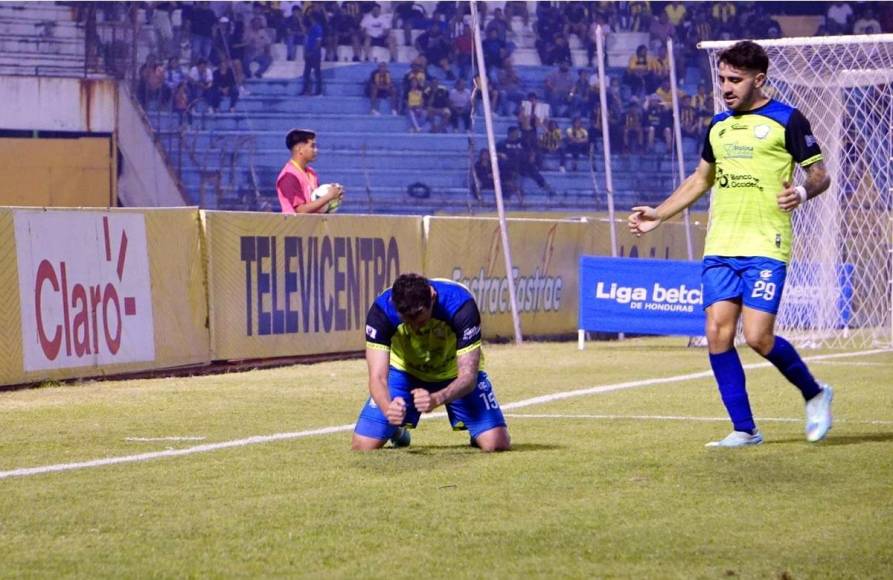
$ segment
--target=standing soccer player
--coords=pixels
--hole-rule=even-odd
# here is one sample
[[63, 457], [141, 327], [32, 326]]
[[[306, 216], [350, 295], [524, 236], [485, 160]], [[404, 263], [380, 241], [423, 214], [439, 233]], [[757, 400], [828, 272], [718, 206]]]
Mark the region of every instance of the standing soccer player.
[[473, 296], [463, 285], [447, 280], [428, 280], [420, 275], [408, 273], [398, 276], [392, 287], [378, 297], [369, 310], [365, 327], [369, 398], [359, 414], [352, 441], [353, 450], [368, 451], [380, 448], [390, 439], [399, 448], [410, 444], [410, 435], [407, 429], [416, 427], [422, 414], [444, 405], [454, 430], [469, 430], [472, 444], [484, 451], [505, 451], [510, 449], [510, 440], [504, 417], [497, 401], [487, 373], [482, 370], [481, 331], [480, 313]]
[[[818, 384], [790, 342], [774, 334], [774, 325], [782, 293], [792, 244], [791, 212], [827, 189], [830, 183], [820, 150], [807, 119], [797, 109], [765, 96], [762, 91], [766, 82], [769, 59], [762, 47], [752, 41], [741, 41], [719, 55], [718, 76], [724, 101], [729, 110], [714, 116], [703, 146], [702, 158], [696, 170], [658, 207], [635, 206], [628, 220], [631, 232], [638, 236], [652, 230], [692, 204], [714, 186], [702, 271], [709, 358], [722, 398], [735, 430], [722, 440], [707, 444], [711, 447], [737, 447], [760, 444], [763, 439], [754, 421], [745, 386], [745, 374], [734, 344], [738, 318], [742, 317], [746, 343], [780, 370], [783, 375], [800, 390], [806, 402], [806, 439], [811, 442], [822, 440], [831, 428], [832, 387]], [[807, 176], [804, 185], [792, 186], [791, 180], [795, 162], [805, 169]]]

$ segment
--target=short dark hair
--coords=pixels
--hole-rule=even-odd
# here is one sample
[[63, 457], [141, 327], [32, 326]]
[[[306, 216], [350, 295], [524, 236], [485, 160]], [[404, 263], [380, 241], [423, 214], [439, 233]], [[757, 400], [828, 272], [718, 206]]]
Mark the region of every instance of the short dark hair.
[[316, 137], [316, 133], [314, 131], [306, 129], [293, 129], [286, 135], [286, 146], [290, 152], [295, 145], [308, 142]]
[[413, 273], [406, 273], [398, 276], [392, 287], [392, 299], [397, 310], [402, 315], [413, 316], [430, 307], [433, 299], [429, 281], [423, 276]]
[[730, 47], [722, 51], [719, 56], [719, 62], [724, 62], [729, 65], [736, 68], [767, 73], [769, 64], [769, 59], [767, 54], [763, 48], [758, 44], [749, 40], [745, 40], [736, 43]]

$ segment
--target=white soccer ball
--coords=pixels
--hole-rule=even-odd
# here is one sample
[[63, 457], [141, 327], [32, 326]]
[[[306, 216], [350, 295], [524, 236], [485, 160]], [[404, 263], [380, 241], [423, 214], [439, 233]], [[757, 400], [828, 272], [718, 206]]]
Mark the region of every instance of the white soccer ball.
[[[311, 201], [315, 201], [329, 194], [332, 188], [340, 187], [341, 184], [331, 183], [321, 185], [311, 192]], [[341, 204], [341, 199], [336, 199], [329, 202], [325, 209], [325, 213], [335, 213]]]

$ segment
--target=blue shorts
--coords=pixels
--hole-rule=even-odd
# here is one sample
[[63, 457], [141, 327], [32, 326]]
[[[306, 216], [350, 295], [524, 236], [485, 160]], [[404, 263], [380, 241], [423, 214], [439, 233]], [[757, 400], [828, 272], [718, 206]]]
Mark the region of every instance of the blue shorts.
[[733, 257], [705, 256], [703, 262], [702, 279], [704, 296], [703, 305], [704, 309], [716, 302], [725, 300], [740, 301], [747, 307], [777, 315], [786, 278], [787, 264], [779, 260], [763, 257]]
[[[507, 426], [488, 376], [484, 371], [479, 371], [476, 388], [470, 394], [445, 405], [453, 430], [468, 430], [474, 438], [493, 428]], [[422, 381], [401, 370], [390, 367], [388, 377], [388, 387], [392, 398], [402, 397], [406, 403], [406, 416], [403, 425], [414, 429], [418, 424], [421, 413], [414, 407], [411, 390], [422, 387], [430, 392], [440, 391], [453, 381], [429, 382]], [[354, 432], [360, 435], [377, 439], [388, 439], [394, 434], [397, 428], [389, 423], [386, 417], [370, 397], [361, 411]]]

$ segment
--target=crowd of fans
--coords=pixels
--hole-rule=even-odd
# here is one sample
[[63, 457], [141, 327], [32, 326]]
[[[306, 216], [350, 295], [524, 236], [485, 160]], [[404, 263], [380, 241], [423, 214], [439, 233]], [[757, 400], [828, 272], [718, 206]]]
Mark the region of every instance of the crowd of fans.
[[[383, 7], [375, 2], [256, 2], [214, 3], [158, 2], [99, 5], [108, 18], [143, 18], [153, 32], [146, 39], [152, 50], [139, 72], [139, 99], [178, 111], [187, 119], [193, 104], [203, 101], [213, 113], [227, 100], [230, 111], [236, 106], [245, 78], [262, 78], [272, 62], [271, 45], [284, 43], [288, 61], [297, 59], [298, 47], [303, 47], [304, 68], [302, 95], [322, 94], [321, 62], [342, 57], [355, 61], [398, 60], [398, 43], [416, 48], [418, 56], [401, 82], [392, 78], [387, 66], [376, 69], [366, 83], [373, 114], [379, 114], [378, 100], [388, 100], [393, 114], [407, 114], [412, 131], [468, 130], [474, 98], [472, 72], [473, 46], [467, 2], [389, 2]], [[677, 70], [682, 77], [689, 68], [701, 69], [704, 82], [709, 74], [698, 41], [739, 38], [771, 38], [783, 35], [779, 22], [771, 16], [791, 8], [788, 2], [537, 2], [531, 11], [528, 1], [498, 3], [477, 2], [483, 20], [483, 53], [495, 113], [514, 117], [533, 92], [549, 110], [533, 119], [535, 130], [545, 132], [548, 118], [578, 116], [596, 123], [595, 36], [598, 25], [609, 35], [618, 32], [646, 32], [649, 40], [632, 54], [623, 77], [609, 82], [610, 128], [627, 151], [643, 150], [669, 139], [668, 118], [669, 61], [665, 42], [672, 37]], [[835, 2], [818, 6], [825, 19], [816, 34], [863, 34], [893, 30], [893, 3]], [[512, 56], [523, 34], [532, 35], [540, 63], [555, 67], [543, 86], [527, 86], [514, 69]], [[701, 126], [704, 112], [710, 108], [710, 96], [699, 93], [682, 99], [692, 107], [690, 129]], [[573, 70], [571, 45], [585, 49], [587, 68]]]

